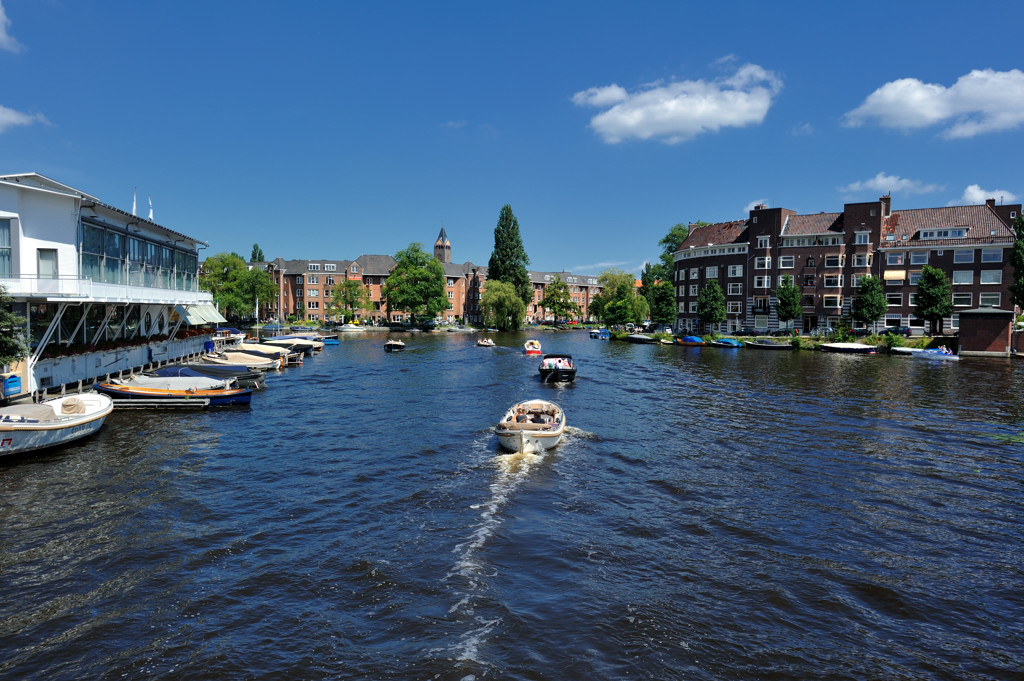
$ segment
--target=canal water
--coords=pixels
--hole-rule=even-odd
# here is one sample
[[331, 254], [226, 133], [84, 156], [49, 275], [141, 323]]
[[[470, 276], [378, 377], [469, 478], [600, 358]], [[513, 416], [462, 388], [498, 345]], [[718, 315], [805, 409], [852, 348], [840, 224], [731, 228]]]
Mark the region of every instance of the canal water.
[[[380, 335], [353, 337], [271, 378], [249, 407], [191, 413], [115, 412], [97, 436], [60, 452], [0, 463], [0, 679], [255, 679], [510, 680], [729, 679], [1010, 679], [1024, 675], [1024, 394], [1024, 363], [998, 359], [937, 363], [908, 358], [638, 345], [593, 340], [580, 332], [538, 334], [545, 351], [573, 353], [580, 368], [575, 385], [541, 385], [535, 359], [523, 357], [523, 334], [495, 334], [497, 348], [476, 347], [473, 334], [409, 335], [405, 353], [384, 354]], [[571, 430], [559, 447], [541, 457], [501, 454], [491, 428], [510, 403], [534, 396], [563, 405]]]

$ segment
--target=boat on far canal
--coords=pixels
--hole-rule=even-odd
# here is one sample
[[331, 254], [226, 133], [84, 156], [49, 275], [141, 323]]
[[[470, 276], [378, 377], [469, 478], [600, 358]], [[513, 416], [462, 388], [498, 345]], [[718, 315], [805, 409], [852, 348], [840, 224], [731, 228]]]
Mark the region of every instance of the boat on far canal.
[[739, 340], [732, 338], [718, 338], [707, 343], [708, 346], [723, 348], [742, 348], [744, 344]]
[[512, 452], [527, 453], [541, 453], [558, 445], [565, 429], [566, 421], [564, 412], [557, 404], [544, 400], [534, 399], [515, 404], [507, 410], [495, 429], [501, 448]]
[[493, 339], [489, 338], [481, 338], [477, 340], [476, 345], [482, 347], [494, 347], [495, 345]]
[[384, 343], [384, 348], [385, 352], [390, 352], [390, 353], [403, 351], [405, 349], [405, 345], [404, 341], [399, 340], [395, 339], [389, 339]]
[[790, 343], [784, 343], [767, 339], [757, 339], [745, 342], [745, 347], [768, 350], [792, 350], [794, 346]]
[[702, 337], [692, 335], [688, 335], [676, 339], [675, 343], [679, 345], [688, 346], [703, 346], [707, 344]]
[[525, 342], [524, 347], [524, 351], [526, 355], [541, 355], [541, 346], [540, 342], [534, 339], [530, 339]]
[[0, 408], [0, 456], [17, 454], [59, 446], [88, 436], [98, 431], [113, 408], [113, 402], [107, 395], [91, 392], [74, 395], [70, 395], [39, 403], [16, 404]]
[[822, 352], [832, 352], [852, 354], [876, 354], [877, 350], [876, 346], [860, 343], [837, 342], [833, 343], [823, 343], [819, 346]]
[[577, 368], [573, 361], [572, 355], [566, 354], [545, 354], [539, 368], [540, 377], [542, 382], [573, 382], [576, 376]]

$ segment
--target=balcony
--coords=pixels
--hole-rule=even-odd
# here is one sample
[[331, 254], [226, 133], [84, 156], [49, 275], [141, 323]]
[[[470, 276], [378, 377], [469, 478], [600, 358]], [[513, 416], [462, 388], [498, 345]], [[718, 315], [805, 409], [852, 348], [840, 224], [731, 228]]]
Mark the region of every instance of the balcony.
[[209, 292], [196, 290], [190, 291], [174, 289], [97, 282], [89, 279], [72, 276], [40, 277], [33, 275], [23, 275], [15, 278], [0, 278], [0, 285], [5, 288], [9, 296], [17, 298], [43, 298], [48, 300], [68, 302], [99, 302], [147, 304], [212, 304], [212, 297]]

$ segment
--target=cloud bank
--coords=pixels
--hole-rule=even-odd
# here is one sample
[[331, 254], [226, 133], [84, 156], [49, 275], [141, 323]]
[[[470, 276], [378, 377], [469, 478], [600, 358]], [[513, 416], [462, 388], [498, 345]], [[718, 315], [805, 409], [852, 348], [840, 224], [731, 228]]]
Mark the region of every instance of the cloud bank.
[[714, 132], [724, 127], [743, 127], [761, 123], [782, 86], [781, 80], [773, 73], [753, 64], [747, 64], [738, 68], [731, 77], [711, 81], [693, 80], [652, 84], [632, 93], [616, 84], [591, 88], [575, 93], [571, 99], [576, 105], [607, 109], [591, 118], [590, 125], [605, 142], [613, 144], [630, 139], [656, 139], [668, 144], [684, 142], [704, 133]]
[[925, 183], [920, 181], [888, 175], [880, 171], [876, 176], [867, 180], [854, 182], [844, 187], [840, 187], [839, 191], [845, 194], [852, 194], [870, 191], [879, 194], [886, 194], [892, 192], [903, 194], [920, 194], [931, 193], [945, 189], [942, 185]]
[[41, 114], [29, 115], [0, 105], [0, 133], [5, 132], [8, 128], [21, 125], [30, 125], [37, 122], [46, 124], [50, 122]]
[[969, 138], [981, 134], [1013, 129], [1024, 123], [1024, 72], [1016, 69], [1000, 72], [986, 69], [972, 71], [959, 79], [949, 88], [936, 84], [928, 84], [913, 78], [904, 78], [887, 83], [870, 94], [861, 105], [844, 115], [844, 126], [856, 127], [874, 120], [883, 127], [911, 130], [939, 124], [950, 124], [940, 135], [947, 139]]
[[1011, 192], [1003, 190], [985, 190], [976, 184], [968, 186], [959, 200], [951, 203], [950, 205], [975, 205], [984, 203], [987, 199], [994, 198], [998, 203], [1003, 202], [1015, 202], [1019, 200], [1017, 195]]
[[24, 48], [9, 32], [10, 21], [1, 2], [0, 3], [0, 50], [5, 50], [16, 53], [21, 52]]

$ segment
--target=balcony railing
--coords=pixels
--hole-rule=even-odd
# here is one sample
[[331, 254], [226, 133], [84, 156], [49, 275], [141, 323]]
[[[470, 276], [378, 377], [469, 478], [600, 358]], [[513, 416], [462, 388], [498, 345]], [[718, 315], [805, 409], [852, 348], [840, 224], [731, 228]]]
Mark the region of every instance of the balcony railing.
[[41, 277], [34, 275], [23, 275], [16, 277], [0, 278], [0, 283], [11, 297], [42, 298], [53, 300], [103, 302], [119, 302], [153, 304], [206, 304], [212, 302], [212, 297], [209, 292], [197, 290], [189, 291], [183, 290], [98, 282], [88, 279], [69, 275], [54, 277]]

